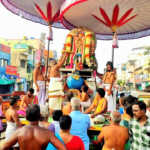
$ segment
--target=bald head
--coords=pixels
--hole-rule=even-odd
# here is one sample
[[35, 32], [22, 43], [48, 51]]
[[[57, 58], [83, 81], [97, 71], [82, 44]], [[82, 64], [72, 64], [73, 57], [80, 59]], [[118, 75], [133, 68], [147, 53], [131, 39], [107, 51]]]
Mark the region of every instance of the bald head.
[[71, 100], [71, 104], [72, 110], [80, 110], [81, 106], [80, 101], [80, 99], [76, 97], [73, 97]]
[[111, 119], [113, 123], [119, 124], [121, 120], [121, 116], [119, 112], [115, 111], [111, 113]]

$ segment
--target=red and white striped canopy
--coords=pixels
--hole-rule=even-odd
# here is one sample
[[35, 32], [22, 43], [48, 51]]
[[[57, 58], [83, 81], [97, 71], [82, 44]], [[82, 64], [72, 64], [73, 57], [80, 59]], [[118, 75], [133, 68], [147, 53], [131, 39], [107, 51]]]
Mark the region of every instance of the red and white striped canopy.
[[150, 35], [150, 0], [66, 0], [61, 8], [62, 23], [66, 28], [71, 29], [75, 27], [85, 27], [97, 33], [97, 38], [100, 39], [106, 40], [108, 39], [112, 39], [112, 32], [117, 32], [119, 40], [120, 39], [132, 39], [139, 38], [141, 37]]

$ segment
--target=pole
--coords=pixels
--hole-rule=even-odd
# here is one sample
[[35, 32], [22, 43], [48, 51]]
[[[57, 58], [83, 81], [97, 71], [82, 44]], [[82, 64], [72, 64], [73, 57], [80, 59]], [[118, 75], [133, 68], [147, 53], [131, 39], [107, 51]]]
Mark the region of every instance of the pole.
[[112, 63], [114, 67], [114, 47], [112, 45]]
[[47, 72], [48, 74], [48, 70], [49, 58], [49, 54], [50, 46], [50, 42], [52, 39], [52, 28], [50, 24], [49, 26], [49, 37], [47, 38], [48, 40], [48, 51], [46, 63], [46, 73], [45, 77], [46, 75], [45, 86], [45, 94], [46, 92], [46, 85], [48, 77]]
[[118, 48], [118, 42], [117, 33], [115, 32], [113, 32], [112, 37], [113, 35], [112, 40], [113, 38], [112, 49], [112, 63], [114, 67], [114, 52], [115, 48]]
[[[32, 54], [33, 54], [32, 59], [33, 67], [32, 65], [32, 69], [34, 72], [35, 64], [35, 53], [33, 48], [32, 50]], [[32, 74], [32, 83], [31, 83], [33, 87], [33, 72]]]

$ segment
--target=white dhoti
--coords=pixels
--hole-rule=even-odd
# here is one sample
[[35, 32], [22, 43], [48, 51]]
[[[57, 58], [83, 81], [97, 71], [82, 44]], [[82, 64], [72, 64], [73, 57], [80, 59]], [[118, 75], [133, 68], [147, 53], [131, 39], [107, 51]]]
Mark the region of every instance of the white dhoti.
[[115, 110], [116, 110], [116, 103], [114, 98], [113, 100], [113, 95], [112, 94], [110, 95], [107, 94], [107, 90], [111, 89], [110, 88], [110, 84], [104, 84], [104, 88], [106, 89], [105, 97], [107, 100], [107, 111], [111, 111], [111, 112]]
[[89, 98], [87, 101], [81, 102], [82, 110], [83, 113], [84, 111], [84, 109], [88, 107], [90, 107], [91, 103], [91, 100]]
[[34, 87], [36, 91], [35, 94], [37, 95], [38, 99], [39, 105], [44, 105], [46, 100], [46, 94], [45, 85], [45, 81], [37, 81], [38, 86], [39, 88], [39, 92], [37, 92], [35, 85], [34, 83]]
[[64, 98], [64, 90], [63, 92], [64, 88], [63, 83], [61, 78], [56, 78], [52, 77], [54, 78], [50, 78], [49, 88], [48, 90], [49, 104], [49, 108], [53, 109], [54, 110], [61, 110], [62, 104], [62, 102]]
[[[7, 140], [10, 138], [17, 128], [16, 123], [8, 121], [7, 122], [7, 126], [5, 134], [6, 141]], [[19, 144], [17, 143], [12, 147], [19, 147]]]

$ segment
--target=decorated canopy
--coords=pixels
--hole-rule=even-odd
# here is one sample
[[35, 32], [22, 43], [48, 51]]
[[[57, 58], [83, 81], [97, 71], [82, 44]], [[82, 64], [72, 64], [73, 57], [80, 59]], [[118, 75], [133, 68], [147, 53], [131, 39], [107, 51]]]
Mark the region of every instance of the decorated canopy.
[[[59, 12], [61, 6], [64, 1], [65, 0], [1, 0], [2, 4], [9, 10], [15, 14], [18, 15], [23, 18], [39, 23], [46, 25], [48, 25], [48, 23], [42, 18], [41, 14], [42, 12], [46, 17], [50, 17], [51, 16], [47, 16], [47, 11], [49, 11], [49, 15], [51, 10], [52, 14], [51, 17], [55, 17], [56, 19], [56, 16]], [[55, 20], [53, 26], [55, 27], [64, 28], [63, 25]], [[40, 14], [40, 12], [38, 11], [42, 10]]]
[[[8, 9], [12, 12], [26, 19], [46, 25], [49, 24], [47, 20], [51, 20], [54, 27], [64, 28], [64, 25], [68, 29], [72, 29], [75, 27], [84, 27], [89, 29], [96, 33], [97, 39], [101, 39], [106, 40], [112, 39], [113, 32], [116, 32], [118, 36], [118, 39], [133, 39], [142, 37], [150, 35], [150, 0], [1, 0], [2, 4]], [[56, 16], [57, 16], [59, 10], [61, 10], [60, 14], [61, 22], [64, 24], [62, 25]]]
[[105, 40], [112, 39], [112, 36], [113, 32], [117, 32], [118, 38], [119, 39], [132, 39], [139, 38], [141, 37], [150, 35], [150, 0], [66, 0], [61, 9], [62, 22], [63, 24], [66, 28], [71, 29], [75, 27], [85, 27], [91, 30], [96, 33], [97, 33], [97, 39], [101, 39]]

